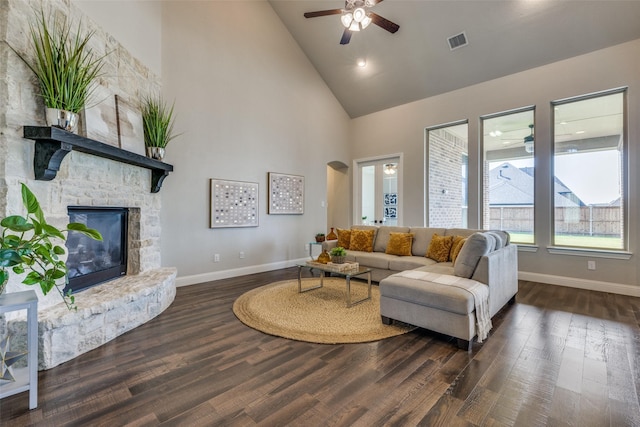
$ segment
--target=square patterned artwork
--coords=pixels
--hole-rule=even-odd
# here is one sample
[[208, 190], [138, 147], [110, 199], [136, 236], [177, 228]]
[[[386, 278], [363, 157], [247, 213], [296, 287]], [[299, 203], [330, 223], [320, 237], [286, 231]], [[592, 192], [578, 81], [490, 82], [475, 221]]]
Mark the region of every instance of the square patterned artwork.
[[293, 175], [269, 172], [268, 174], [269, 190], [268, 214], [303, 214], [304, 210], [304, 176]]
[[211, 179], [210, 185], [211, 203], [210, 228], [241, 227], [257, 227], [259, 223], [258, 196], [258, 183], [238, 181]]

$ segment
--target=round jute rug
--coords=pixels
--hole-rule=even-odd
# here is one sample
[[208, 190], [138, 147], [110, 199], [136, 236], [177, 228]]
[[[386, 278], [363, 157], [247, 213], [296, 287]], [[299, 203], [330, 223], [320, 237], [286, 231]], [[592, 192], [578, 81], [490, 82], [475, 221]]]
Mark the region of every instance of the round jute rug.
[[[344, 278], [325, 278], [323, 288], [298, 294], [297, 280], [288, 280], [274, 283], [249, 291], [242, 295], [234, 302], [233, 311], [239, 320], [248, 326], [268, 334], [301, 341], [328, 344], [354, 343], [375, 341], [406, 333], [414, 329], [413, 326], [397, 324], [391, 325], [382, 324], [379, 311], [380, 297], [378, 286], [372, 286], [372, 299], [348, 308], [346, 306], [346, 284]], [[366, 297], [367, 283], [351, 281], [352, 301]], [[318, 283], [317, 279], [303, 279], [303, 288], [312, 286]]]

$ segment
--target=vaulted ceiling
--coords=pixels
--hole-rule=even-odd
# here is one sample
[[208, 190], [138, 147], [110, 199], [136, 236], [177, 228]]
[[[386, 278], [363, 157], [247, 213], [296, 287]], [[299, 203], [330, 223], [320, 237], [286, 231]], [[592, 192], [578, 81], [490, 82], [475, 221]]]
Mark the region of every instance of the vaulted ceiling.
[[[375, 25], [354, 33], [348, 45], [339, 44], [344, 29], [340, 21], [340, 14], [306, 19], [303, 14], [310, 11], [344, 8], [345, 2], [337, 0], [268, 0], [274, 10], [348, 113], [353, 118], [582, 54], [640, 38], [640, 1], [538, 0], [385, 0], [373, 6], [372, 11], [400, 25], [399, 31], [392, 34]], [[447, 38], [464, 32], [469, 44], [451, 51]], [[366, 67], [358, 67], [357, 62], [362, 59], [366, 60]]]

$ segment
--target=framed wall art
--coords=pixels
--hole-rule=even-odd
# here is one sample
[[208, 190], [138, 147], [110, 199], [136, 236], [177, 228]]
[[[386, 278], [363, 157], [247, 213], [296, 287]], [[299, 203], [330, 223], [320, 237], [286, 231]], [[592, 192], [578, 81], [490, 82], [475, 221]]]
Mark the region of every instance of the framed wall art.
[[304, 176], [286, 174], [270, 172], [268, 174], [269, 191], [268, 204], [268, 214], [304, 214]]
[[143, 123], [141, 112], [130, 102], [120, 96], [115, 95], [115, 100], [119, 146], [123, 149], [141, 155], [145, 156], [145, 149]]
[[210, 197], [211, 201], [210, 224], [210, 228], [247, 227], [257, 227], [259, 223], [258, 197], [259, 183], [214, 179], [210, 179]]

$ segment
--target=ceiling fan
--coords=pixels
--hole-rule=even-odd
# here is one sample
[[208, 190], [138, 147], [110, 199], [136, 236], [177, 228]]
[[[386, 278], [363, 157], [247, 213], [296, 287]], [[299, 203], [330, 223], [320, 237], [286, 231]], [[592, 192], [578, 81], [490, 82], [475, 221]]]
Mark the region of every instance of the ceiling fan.
[[367, 10], [384, 0], [346, 0], [344, 9], [335, 9], [310, 12], [304, 13], [305, 18], [312, 18], [316, 17], [341, 14], [341, 21], [345, 29], [339, 44], [345, 45], [349, 43], [353, 32], [362, 30], [372, 23], [392, 33], [398, 32], [399, 26], [393, 22], [388, 20], [373, 12]]

